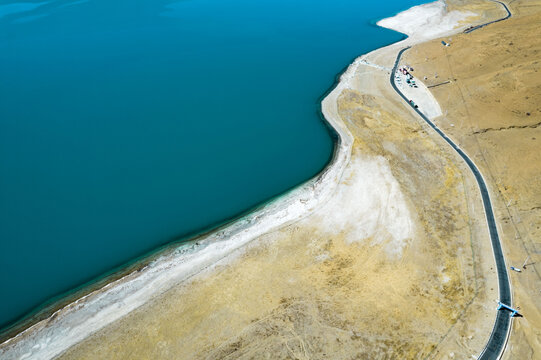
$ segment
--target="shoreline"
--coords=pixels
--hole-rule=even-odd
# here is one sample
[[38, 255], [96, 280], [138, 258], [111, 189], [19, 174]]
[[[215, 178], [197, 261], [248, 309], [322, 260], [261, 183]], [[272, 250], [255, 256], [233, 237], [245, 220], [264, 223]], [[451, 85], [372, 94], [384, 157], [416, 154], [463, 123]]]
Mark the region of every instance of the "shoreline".
[[[200, 250], [207, 238], [220, 232], [226, 231], [235, 224], [242, 223], [246, 220], [251, 223], [250, 217], [258, 218], [257, 214], [264, 211], [267, 207], [277, 207], [275, 203], [281, 201], [296, 192], [301, 192], [301, 188], [310, 188], [314, 190], [314, 183], [319, 183], [322, 176], [327, 172], [329, 167], [332, 166], [341, 143], [340, 136], [335, 129], [325, 118], [320, 108], [318, 113], [330, 136], [333, 140], [333, 152], [327, 165], [313, 177], [239, 214], [215, 224], [209, 229], [199, 230], [185, 236], [173, 238], [173, 240], [110, 270], [101, 276], [80, 285], [75, 288], [59, 294], [48, 300], [14, 323], [7, 326], [0, 331], [0, 355], [2, 350], [2, 346], [38, 323], [55, 317], [57, 313], [82, 299], [102, 290], [108, 285], [113, 284], [145, 269], [150, 265], [164, 257], [169, 257], [173, 253], [180, 255]], [[324, 99], [336, 87], [340, 73], [331, 87], [320, 99]], [[279, 227], [288, 223], [275, 225]]]
[[[66, 299], [67, 304], [55, 310], [48, 316], [35, 322], [31, 319], [19, 326], [15, 324], [10, 332], [15, 333], [0, 344], [0, 355], [7, 355], [11, 352], [19, 353], [20, 347], [27, 348], [31, 352], [30, 356], [47, 359], [56, 356], [85, 337], [120, 318], [145, 303], [156, 295], [160, 294], [206, 269], [211, 269], [216, 263], [261, 235], [267, 233], [308, 216], [327, 201], [333, 193], [350, 158], [353, 138], [345, 126], [331, 123], [326, 116], [323, 106], [322, 113], [328, 127], [334, 130], [336, 137], [332, 159], [324, 169], [310, 180], [272, 199], [249, 212], [219, 227], [196, 236], [180, 244], [171, 244], [140, 260], [136, 259], [132, 264], [127, 265], [127, 270], [115, 278], [115, 273], [105, 276], [94, 284], [82, 287], [87, 289], [94, 285], [98, 288], [80, 296], [75, 295], [70, 299]], [[58, 340], [66, 340], [64, 334], [51, 334], [55, 327], [70, 329], [71, 343], [58, 351], [41, 352], [49, 345], [52, 336], [59, 336]], [[87, 315], [91, 324], [85, 324], [85, 311]], [[86, 328], [76, 335], [78, 326]], [[94, 316], [95, 308], [99, 309], [99, 313]], [[74, 295], [84, 290], [76, 289]], [[37, 314], [29, 317], [39, 316], [39, 309]]]
[[[333, 157], [325, 168], [311, 180], [281, 195], [232, 222], [180, 245], [174, 244], [138, 264], [131, 264], [135, 269], [102, 286], [55, 311], [51, 316], [32, 325], [0, 344], [0, 354], [27, 354], [36, 358], [47, 358], [55, 356], [89, 335], [125, 315], [154, 297], [205, 269], [212, 269], [216, 262], [227, 257], [233, 252], [261, 235], [306, 217], [324, 204], [333, 194], [346, 166], [350, 161], [353, 138], [347, 127], [338, 115], [336, 100], [341, 91], [349, 87], [357, 68], [372, 54], [383, 49], [413, 44], [430, 39], [416, 34], [425, 30], [421, 25], [415, 32], [410, 29], [406, 33], [409, 37], [356, 58], [338, 78], [337, 82], [325, 96], [321, 103], [321, 112], [327, 124], [337, 135]], [[445, 11], [445, 4], [441, 1], [417, 6], [389, 18], [378, 21], [378, 26], [403, 30], [404, 14], [409, 12], [409, 18], [418, 18], [424, 9]], [[442, 29], [432, 33], [432, 39], [458, 32], [469, 24], [460, 24], [457, 28]], [[54, 333], [56, 327], [69, 330], [69, 339], [61, 333]], [[106, 281], [111, 278], [107, 276], [102, 280]], [[426, 26], [433, 26], [427, 22]]]

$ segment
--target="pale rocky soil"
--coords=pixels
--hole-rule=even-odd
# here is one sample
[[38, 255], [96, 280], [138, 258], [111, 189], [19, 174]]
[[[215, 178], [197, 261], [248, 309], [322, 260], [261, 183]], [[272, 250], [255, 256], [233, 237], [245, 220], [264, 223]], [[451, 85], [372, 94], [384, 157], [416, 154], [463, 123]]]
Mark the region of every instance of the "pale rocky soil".
[[[497, 285], [491, 249], [477, 187], [471, 174], [463, 163], [390, 88], [388, 71], [359, 64], [350, 88], [343, 91], [337, 99], [337, 111], [355, 138], [352, 159], [332, 200], [311, 216], [259, 238], [214, 268], [192, 278], [190, 282], [176, 287], [118, 321], [100, 331], [62, 355], [62, 359], [356, 359], [464, 359], [480, 353], [489, 336], [496, 313]], [[473, 131], [486, 128], [465, 115], [451, 119], [451, 112], [461, 113], [456, 92], [447, 98], [446, 90], [436, 88], [435, 95], [447, 116], [436, 120], [467, 148], [473, 144], [485, 144], [486, 158], [499, 156], [495, 149], [503, 142], [482, 138], [502, 131], [488, 131], [472, 135]], [[438, 71], [445, 77], [440, 52], [460, 50], [457, 44], [443, 50], [439, 41], [411, 49], [408, 60], [416, 69], [416, 75]], [[516, 358], [525, 358], [520, 342], [532, 338], [534, 319], [529, 320], [530, 309], [537, 309], [532, 297], [529, 303], [522, 299], [519, 304], [527, 316], [515, 322], [510, 344]], [[400, 46], [393, 46], [370, 54], [367, 58], [371, 63], [391, 67]], [[518, 208], [519, 195], [511, 209], [521, 216], [521, 239], [533, 236], [531, 222], [526, 220], [526, 211], [540, 211]], [[468, 5], [470, 11], [486, 10], [485, 16], [500, 15], [494, 4], [480, 1]], [[533, 266], [520, 279], [534, 283]], [[519, 262], [521, 247], [510, 251], [510, 259]], [[526, 153], [522, 150], [507, 149], [506, 157]], [[453, 87], [462, 86], [473, 72], [453, 83]], [[472, 156], [484, 170], [497, 171]], [[507, 250], [516, 245], [509, 238], [504, 244]], [[504, 179], [504, 175], [486, 174], [486, 178]], [[504, 169], [517, 169], [522, 158]], [[471, 59], [479, 57], [479, 52], [469, 49]], [[521, 178], [536, 173], [523, 170]], [[518, 220], [507, 214], [509, 224]], [[507, 131], [538, 131], [520, 128]], [[463, 53], [455, 58], [466, 62]], [[514, 184], [513, 191], [525, 188]], [[452, 41], [457, 43], [462, 36], [455, 36]], [[533, 189], [525, 197], [540, 192]], [[508, 126], [504, 120], [496, 126]], [[471, 103], [478, 98], [469, 95]], [[518, 287], [513, 275], [515, 293]], [[460, 9], [464, 4], [451, 4]]]
[[453, 83], [433, 88], [433, 93], [444, 110], [444, 117], [438, 122], [477, 163], [492, 189], [494, 203], [508, 265], [521, 267], [525, 259], [530, 256], [529, 264], [522, 273], [510, 272], [515, 306], [519, 306], [524, 317], [515, 319], [506, 356], [507, 359], [541, 359], [541, 118], [541, 16], [541, 1], [524, 1], [508, 1], [513, 18], [470, 33], [452, 37], [450, 47], [443, 47], [438, 40], [414, 47], [406, 55], [406, 60], [414, 66], [417, 77], [428, 76], [427, 85], [439, 83], [448, 79]]

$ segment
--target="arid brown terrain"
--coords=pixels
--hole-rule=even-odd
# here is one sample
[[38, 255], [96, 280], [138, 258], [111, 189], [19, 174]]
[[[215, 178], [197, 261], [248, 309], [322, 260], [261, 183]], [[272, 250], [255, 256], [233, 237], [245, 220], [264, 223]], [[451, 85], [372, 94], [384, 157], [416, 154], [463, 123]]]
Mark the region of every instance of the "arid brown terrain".
[[451, 47], [445, 47], [437, 40], [416, 46], [406, 54], [406, 61], [413, 66], [418, 77], [427, 77], [426, 85], [434, 85], [450, 80], [449, 84], [437, 86], [431, 89], [445, 112], [438, 124], [460, 144], [475, 160], [491, 187], [497, 215], [508, 265], [522, 268], [523, 262], [527, 264], [521, 273], [510, 272], [515, 306], [519, 306], [524, 318], [515, 318], [506, 359], [534, 359], [541, 356], [541, 130], [541, 26], [541, 1], [509, 1], [508, 4], [513, 14], [511, 18], [471, 33], [454, 36], [450, 39]]

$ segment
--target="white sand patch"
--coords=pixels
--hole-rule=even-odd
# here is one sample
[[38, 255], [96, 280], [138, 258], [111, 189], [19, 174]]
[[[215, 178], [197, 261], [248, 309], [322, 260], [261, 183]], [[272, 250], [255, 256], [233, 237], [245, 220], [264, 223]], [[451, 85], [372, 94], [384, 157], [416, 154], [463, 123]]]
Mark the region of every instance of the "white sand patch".
[[430, 91], [422, 81], [414, 77], [410, 81], [418, 87], [411, 86], [407, 82], [407, 76], [398, 71], [395, 74], [395, 81], [399, 89], [408, 99], [413, 101], [421, 112], [431, 120], [440, 116], [443, 114], [439, 103]]
[[398, 31], [407, 35], [415, 41], [420, 41], [437, 38], [443, 36], [461, 26], [461, 22], [477, 14], [465, 11], [454, 11], [448, 12], [444, 1], [439, 0], [434, 2], [413, 7], [390, 18], [380, 20], [376, 25]]
[[368, 241], [372, 244], [383, 244], [388, 254], [393, 257], [400, 256], [414, 234], [414, 224], [404, 196], [397, 181], [392, 174], [388, 161], [383, 157], [373, 157], [355, 158], [345, 171], [343, 179], [334, 198], [315, 214], [321, 232], [344, 233], [348, 242], [363, 241]]
[[364, 65], [368, 66], [381, 70], [389, 72], [393, 71], [392, 70], [391, 68], [375, 64], [367, 60], [361, 56], [358, 60], [359, 63]]

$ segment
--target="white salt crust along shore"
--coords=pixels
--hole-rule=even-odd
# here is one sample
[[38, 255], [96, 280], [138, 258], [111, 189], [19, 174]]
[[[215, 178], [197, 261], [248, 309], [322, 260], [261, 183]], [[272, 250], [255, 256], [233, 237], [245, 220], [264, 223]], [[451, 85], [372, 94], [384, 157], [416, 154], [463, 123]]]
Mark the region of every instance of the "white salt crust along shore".
[[407, 199], [402, 192], [400, 184], [394, 176], [388, 159], [382, 156], [371, 156], [355, 155], [344, 171], [342, 180], [331, 200], [318, 209], [314, 215], [298, 223], [301, 227], [305, 224], [309, 226], [313, 224], [315, 231], [326, 234], [331, 238], [342, 233], [347, 244], [355, 242], [367, 243], [373, 246], [379, 244], [389, 259], [401, 259], [404, 250], [414, 237], [415, 231], [415, 215], [410, 212]]
[[[0, 359], [48, 359], [53, 358], [100, 329], [131, 312], [158, 295], [205, 269], [209, 269], [220, 260], [231, 261], [233, 252], [260, 236], [313, 214], [317, 210], [323, 210], [328, 202], [331, 209], [335, 207], [329, 201], [333, 195], [338, 194], [337, 187], [347, 166], [357, 168], [357, 162], [350, 164], [353, 137], [338, 115], [337, 98], [344, 89], [354, 88], [351, 83], [358, 67], [366, 63], [366, 56], [360, 56], [342, 75], [337, 86], [322, 102], [322, 110], [325, 118], [338, 134], [340, 139], [333, 160], [324, 171], [315, 178], [254, 212], [195, 242], [180, 245], [174, 250], [162, 255], [142, 269], [129, 274], [79, 299], [57, 311], [49, 318], [39, 322], [0, 345]], [[457, 26], [473, 13], [446, 12], [444, 2], [440, 1], [414, 7], [391, 18], [380, 21], [379, 25], [403, 32], [411, 36], [399, 44], [405, 46], [458, 31]], [[386, 163], [375, 161], [370, 166], [382, 167], [381, 174], [389, 174]], [[376, 176], [364, 180], [373, 182], [373, 188], [378, 188], [380, 179]], [[335, 224], [343, 219], [329, 219]], [[361, 175], [363, 162], [359, 162]], [[399, 45], [392, 44], [398, 50]], [[381, 65], [381, 70], [388, 70]]]
[[405, 34], [409, 36], [408, 41], [418, 43], [455, 33], [458, 26], [469, 17], [477, 15], [475, 13], [463, 11], [455, 11], [447, 12], [447, 6], [443, 0], [439, 0], [434, 2], [413, 7], [390, 18], [380, 20], [376, 25], [391, 29]]

